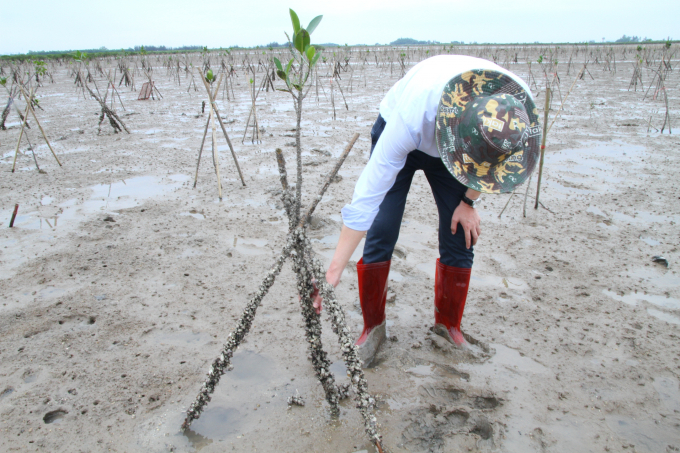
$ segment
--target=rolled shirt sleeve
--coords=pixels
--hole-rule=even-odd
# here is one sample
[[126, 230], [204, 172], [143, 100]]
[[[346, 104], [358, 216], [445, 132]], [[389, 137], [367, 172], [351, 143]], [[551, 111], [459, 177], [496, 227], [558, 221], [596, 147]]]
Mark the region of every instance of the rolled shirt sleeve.
[[399, 114], [393, 114], [387, 123], [366, 166], [362, 172], [356, 184], [351, 204], [345, 205], [341, 211], [344, 225], [354, 230], [361, 231], [367, 231], [371, 226], [379, 210], [380, 205], [386, 194], [392, 187], [398, 174], [403, 168], [409, 153], [417, 149], [417, 145], [408, 128]]

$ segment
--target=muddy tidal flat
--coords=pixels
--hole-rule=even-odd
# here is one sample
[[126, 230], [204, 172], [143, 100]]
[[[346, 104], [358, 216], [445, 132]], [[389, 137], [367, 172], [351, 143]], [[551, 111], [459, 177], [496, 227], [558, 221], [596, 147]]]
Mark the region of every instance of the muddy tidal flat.
[[[68, 65], [52, 63], [53, 80], [38, 88], [38, 116], [63, 167], [58, 166], [31, 119], [29, 134], [41, 172], [37, 171], [25, 141], [11, 173], [20, 126], [14, 110], [0, 134], [0, 452], [358, 452], [374, 452], [352, 398], [342, 400], [340, 417], [332, 418], [310, 364], [293, 272], [287, 263], [258, 312], [250, 334], [233, 358], [234, 369], [224, 375], [210, 405], [186, 434], [179, 430], [185, 414], [243, 309], [285, 243], [288, 225], [281, 200], [275, 148], [284, 149], [290, 175], [294, 173], [295, 111], [288, 93], [262, 90], [255, 102], [261, 141], [244, 135], [251, 106], [249, 79], [240, 57], [232, 57], [235, 71], [228, 92], [221, 89], [216, 99], [246, 182], [243, 187], [227, 144], [217, 127], [217, 141], [223, 197], [220, 201], [208, 137], [194, 188], [197, 156], [208, 114], [200, 111], [206, 90], [187, 89], [192, 76], [171, 74], [158, 57], [150, 56], [161, 100], [137, 101], [144, 75], [137, 75], [135, 92], [122, 84], [115, 109], [131, 133], [114, 133], [106, 120], [98, 134], [100, 105], [76, 87]], [[387, 312], [388, 338], [365, 377], [377, 401], [376, 417], [389, 452], [680, 452], [680, 65], [675, 57], [665, 83], [673, 133], [659, 133], [666, 107], [662, 96], [643, 98], [654, 73], [643, 69], [644, 90], [628, 89], [633, 74], [634, 49], [623, 55], [619, 47], [615, 70], [592, 58], [583, 79], [577, 80], [548, 136], [539, 209], [534, 209], [537, 174], [532, 178], [524, 213], [525, 187], [520, 187], [499, 219], [510, 194], [482, 196], [482, 224], [462, 330], [489, 347], [487, 354], [463, 355], [432, 333], [434, 269], [438, 255], [436, 207], [426, 178], [419, 172], [413, 180], [390, 273]], [[382, 97], [401, 76], [397, 65], [353, 55], [331, 87], [332, 65], [320, 63], [318, 85], [311, 89], [303, 107], [302, 138], [305, 200], [310, 201], [354, 133], [362, 134], [315, 213], [309, 232], [315, 251], [325, 263], [330, 262], [342, 223], [340, 209], [351, 200], [354, 185], [369, 157], [371, 129]], [[355, 264], [361, 256], [361, 244], [336, 290], [351, 329], [359, 336], [362, 325]], [[525, 49], [517, 61], [497, 61], [529, 82], [543, 117], [545, 75], [536, 61], [539, 50]], [[550, 112], [551, 123], [585, 59], [583, 54], [557, 66], [560, 80]], [[330, 355], [338, 384], [348, 382], [339, 345], [323, 312], [323, 343]], [[287, 399], [299, 393], [307, 405], [288, 407]], [[116, 60], [101, 60], [104, 71], [116, 69]], [[16, 203], [20, 206], [13, 228], [7, 228]], [[100, 91], [107, 84], [92, 70]]]

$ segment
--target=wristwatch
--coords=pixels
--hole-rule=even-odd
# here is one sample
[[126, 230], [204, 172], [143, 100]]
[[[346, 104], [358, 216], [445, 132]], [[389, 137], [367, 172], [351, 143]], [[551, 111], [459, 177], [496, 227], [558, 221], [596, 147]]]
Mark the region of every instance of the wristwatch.
[[462, 201], [469, 205], [470, 207], [475, 208], [479, 203], [479, 199], [474, 200], [472, 199], [471, 199], [464, 194], [463, 193], [462, 200]]

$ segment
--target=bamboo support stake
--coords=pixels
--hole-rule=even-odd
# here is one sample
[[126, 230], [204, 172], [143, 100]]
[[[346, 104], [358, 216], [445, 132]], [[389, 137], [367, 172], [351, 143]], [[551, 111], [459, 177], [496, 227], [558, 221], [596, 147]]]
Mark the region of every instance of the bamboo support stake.
[[63, 166], [62, 165], [57, 156], [45, 134], [44, 130], [41, 125], [34, 111], [31, 106], [31, 97], [28, 97], [22, 86], [19, 86], [24, 96], [24, 98], [28, 100], [27, 105], [30, 112], [33, 116], [48, 146], [59, 166]]
[[350, 141], [338, 160], [335, 166], [329, 174], [322, 188], [311, 204], [306, 213], [302, 218], [299, 225], [301, 227], [310, 220], [313, 212], [323, 196], [323, 195], [330, 185], [354, 145], [360, 134], [356, 132]]
[[[203, 149], [206, 137], [207, 137], [207, 132], [210, 124], [210, 115], [205, 126], [204, 132], [198, 155], [196, 172], [195, 176], [195, 180], [193, 188], [196, 188], [199, 168]], [[216, 94], [219, 90], [222, 79], [222, 75], [218, 81], [217, 86], [214, 92]], [[213, 158], [214, 161], [214, 155]], [[211, 111], [212, 113], [212, 108]]]
[[15, 219], [17, 215], [19, 206], [19, 204], [15, 204], [15, 205], [12, 216], [9, 224], [9, 228], [13, 228]]
[[530, 186], [531, 180], [533, 175], [531, 175], [530, 174], [529, 179], [527, 182], [527, 186], [525, 191], [523, 207], [523, 217], [527, 218], [526, 217], [526, 204], [528, 197], [528, 193]]
[[498, 218], [500, 219], [502, 215], [508, 206], [510, 202], [514, 196], [515, 195], [515, 191], [513, 191], [508, 199], [508, 200], [505, 205], [501, 212], [499, 213]]
[[209, 119], [206, 123], [202, 140], [199, 150], [196, 169], [195, 180], [193, 187], [194, 188], [196, 188], [199, 169], [201, 158], [202, 152], [207, 134], [208, 128], [210, 124], [210, 120]]
[[231, 142], [227, 133], [213, 97], [210, 91], [209, 86], [203, 75], [197, 67], [197, 70], [201, 78], [208, 93], [211, 105], [214, 109], [216, 115], [231, 152], [233, 158], [243, 186], [246, 186], [236, 155]]
[[216, 135], [216, 129], [214, 115], [214, 111], [212, 108], [210, 111], [210, 120], [212, 131], [212, 143], [213, 161], [217, 178], [218, 190], [218, 195], [220, 200], [222, 200], [222, 189], [219, 170], [219, 157], [217, 152]]
[[567, 94], [563, 100], [562, 101], [557, 113], [553, 119], [550, 125], [547, 130], [546, 135], [548, 131], [549, 132], [552, 127], [559, 116], [560, 115], [565, 103], [575, 84], [581, 76], [585, 69], [585, 63], [583, 67], [579, 72], [571, 86]]
[[542, 138], [541, 145], [541, 153], [539, 166], [539, 170], [535, 203], [535, 209], [538, 209], [539, 205], [539, 199], [544, 159], [546, 141], [548, 130], [545, 126], [548, 121], [550, 102], [551, 92], [549, 87], [546, 87], [546, 97], [544, 113], [544, 125]]
[[15, 151], [14, 160], [13, 159], [12, 173], [16, 172], [15, 171], [15, 166], [18, 154], [21, 141], [22, 138], [24, 133], [24, 127], [26, 123], [28, 116], [28, 104], [26, 110], [24, 117], [24, 120], [23, 120], [19, 138], [17, 144]]

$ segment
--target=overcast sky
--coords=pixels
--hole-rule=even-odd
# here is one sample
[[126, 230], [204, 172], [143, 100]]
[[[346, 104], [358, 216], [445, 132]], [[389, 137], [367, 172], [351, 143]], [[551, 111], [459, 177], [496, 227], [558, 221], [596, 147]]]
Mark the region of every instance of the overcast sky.
[[297, 0], [286, 2], [267, 0], [243, 1], [163, 1], [125, 0], [108, 1], [92, 0], [33, 0], [29, 2], [7, 2], [0, 10], [1, 35], [0, 54], [24, 53], [29, 51], [90, 49], [104, 47], [111, 49], [127, 48], [139, 45], [163, 45], [167, 46], [198, 45], [214, 48], [234, 46], [252, 46], [286, 41], [284, 32], [292, 29], [287, 9], [292, 6], [305, 26], [314, 16], [322, 14], [324, 18], [312, 37], [312, 43], [363, 44], [388, 43], [401, 37], [444, 42], [573, 42], [615, 40], [624, 35], [655, 39], [679, 38], [680, 0], [571, 0], [515, 1], [483, 0], [474, 1], [442, 0], [417, 1], [409, 0], [347, 0], [328, 2]]

